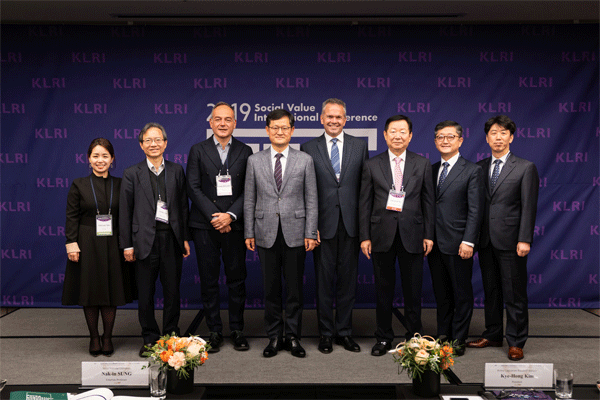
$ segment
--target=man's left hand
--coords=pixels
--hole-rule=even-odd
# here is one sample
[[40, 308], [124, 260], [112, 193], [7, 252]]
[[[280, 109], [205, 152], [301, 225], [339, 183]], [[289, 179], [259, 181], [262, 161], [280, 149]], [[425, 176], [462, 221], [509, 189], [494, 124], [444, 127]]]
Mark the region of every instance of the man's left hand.
[[458, 255], [463, 259], [468, 259], [472, 257], [474, 251], [473, 247], [470, 246], [464, 243], [460, 243]]
[[308, 251], [312, 251], [317, 245], [317, 241], [314, 239], [306, 238], [304, 239], [305, 245], [305, 250]]
[[212, 214], [213, 219], [211, 221], [212, 226], [217, 230], [220, 230], [230, 225], [233, 220], [232, 216], [230, 214], [226, 213], [216, 213]]
[[530, 244], [526, 242], [518, 242], [517, 247], [517, 253], [519, 257], [524, 257], [528, 255], [530, 251]]
[[184, 247], [185, 251], [183, 255], [184, 258], [188, 257], [190, 254], [190, 247], [188, 241], [184, 241]]
[[427, 256], [431, 251], [433, 247], [433, 241], [429, 239], [423, 239], [424, 256]]

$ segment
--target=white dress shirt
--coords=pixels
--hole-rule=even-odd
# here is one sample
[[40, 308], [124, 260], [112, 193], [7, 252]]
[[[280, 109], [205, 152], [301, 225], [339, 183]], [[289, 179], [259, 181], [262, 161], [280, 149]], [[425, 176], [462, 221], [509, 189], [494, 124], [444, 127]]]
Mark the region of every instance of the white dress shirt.
[[[282, 169], [282, 181], [285, 175], [285, 170], [289, 153], [289, 145], [280, 153], [284, 155], [280, 159], [280, 161]], [[278, 152], [274, 150], [272, 146], [270, 147], [271, 159], [272, 163], [271, 163], [273, 174], [274, 172], [275, 164], [277, 159], [275, 157]]]
[[436, 181], [439, 186], [439, 181], [441, 174], [443, 170], [443, 163], [448, 161], [447, 174], [451, 173], [450, 172], [450, 171], [457, 161], [460, 156], [460, 153], [457, 153], [456, 155], [452, 157], [448, 160], [441, 159], [441, 162]]
[[[339, 152], [340, 168], [340, 173], [342, 169], [342, 158], [343, 150], [344, 136], [344, 132], [341, 132], [336, 138], [338, 139], [336, 144], [338, 148]], [[325, 132], [325, 134], [324, 132], [329, 158], [331, 161], [331, 151], [333, 143], [332, 141], [333, 137], [332, 137]]]
[[[392, 178], [394, 181], [395, 171], [396, 162], [395, 160], [397, 156], [388, 149], [388, 152], [390, 160], [390, 165], [392, 174]], [[400, 163], [400, 168], [402, 172], [402, 180], [404, 183], [404, 174], [406, 158], [406, 150], [399, 156], [402, 160]], [[395, 188], [396, 191], [399, 191], [404, 188]]]

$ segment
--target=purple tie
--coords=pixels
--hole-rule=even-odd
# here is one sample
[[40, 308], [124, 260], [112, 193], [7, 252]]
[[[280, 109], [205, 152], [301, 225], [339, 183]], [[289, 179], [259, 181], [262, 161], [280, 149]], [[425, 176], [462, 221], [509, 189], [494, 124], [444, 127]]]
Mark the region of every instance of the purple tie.
[[402, 189], [403, 177], [403, 176], [400, 164], [402, 162], [402, 158], [398, 157], [394, 158], [395, 163], [394, 174], [394, 183], [395, 191], [398, 192]]
[[274, 169], [274, 175], [276, 183], [277, 188], [277, 192], [281, 190], [282, 180], [282, 167], [280, 159], [284, 156], [282, 155], [284, 154], [278, 153], [274, 156], [276, 157], [276, 161]]

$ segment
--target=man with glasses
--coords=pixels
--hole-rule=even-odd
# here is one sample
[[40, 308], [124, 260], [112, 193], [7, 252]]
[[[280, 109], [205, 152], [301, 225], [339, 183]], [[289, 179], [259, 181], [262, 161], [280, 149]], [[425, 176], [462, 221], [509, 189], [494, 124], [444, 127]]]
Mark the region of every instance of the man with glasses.
[[183, 258], [189, 256], [188, 205], [185, 176], [182, 166], [164, 159], [163, 154], [167, 146], [167, 136], [164, 128], [158, 123], [147, 123], [139, 134], [139, 143], [146, 156], [144, 161], [128, 168], [124, 171], [121, 185], [119, 214], [120, 244], [124, 251], [125, 261], [136, 262], [135, 273], [139, 298], [138, 305], [138, 315], [144, 343], [139, 352], [140, 356], [159, 339], [161, 333], [154, 314], [154, 299], [156, 279], [160, 276], [164, 299], [162, 335], [169, 334], [179, 334], [180, 300], [180, 284]]
[[[283, 348], [291, 352], [292, 356], [303, 357], [307, 354], [300, 344], [303, 303], [303, 277], [306, 252], [314, 249], [317, 244], [318, 205], [316, 179], [312, 158], [307, 154], [291, 148], [289, 143], [294, 131], [294, 116], [281, 108], [268, 113], [266, 120], [266, 130], [271, 143], [271, 147], [249, 157], [247, 167], [244, 198], [244, 219], [246, 246], [249, 250], [258, 252], [262, 267], [265, 298], [265, 325], [269, 343], [263, 352], [264, 357], [273, 357]], [[285, 282], [286, 299], [285, 304], [285, 322], [282, 315], [282, 275]]]
[[491, 347], [501, 347], [503, 339], [503, 308], [506, 307], [506, 339], [509, 346], [508, 359], [515, 361], [524, 358], [523, 347], [528, 337], [527, 259], [534, 234], [539, 186], [539, 176], [535, 165], [531, 162], [516, 156], [510, 152], [510, 144], [513, 140], [517, 125], [507, 116], [499, 115], [489, 119], [484, 126], [487, 142], [492, 150], [492, 156], [477, 163], [483, 168], [486, 196], [480, 240], [479, 259], [485, 298], [484, 303], [486, 328], [480, 339], [467, 343], [467, 347], [478, 348]]
[[431, 176], [431, 165], [427, 159], [407, 150], [412, 137], [412, 122], [406, 115], [395, 115], [385, 122], [384, 137], [388, 147], [387, 151], [365, 161], [362, 174], [359, 204], [359, 232], [362, 253], [368, 258], [373, 257], [376, 297], [376, 342], [371, 351], [372, 356], [382, 356], [391, 349], [394, 336], [392, 325], [392, 311], [396, 279], [395, 263], [398, 259], [401, 278], [408, 338], [422, 331], [421, 314], [421, 299], [423, 268], [423, 256], [429, 254], [433, 245], [434, 217], [434, 194]]
[[211, 353], [218, 352], [223, 342], [223, 326], [220, 314], [219, 276], [222, 258], [225, 272], [229, 301], [229, 327], [235, 351], [249, 350], [249, 344], [243, 333], [246, 292], [245, 281], [247, 276], [245, 259], [246, 251], [243, 234], [243, 209], [244, 187], [247, 159], [252, 153], [251, 148], [233, 137], [236, 122], [233, 108], [228, 103], [220, 102], [213, 107], [209, 123], [214, 135], [192, 147], [188, 156], [187, 171], [188, 194], [192, 202], [189, 221], [195, 249], [201, 285], [203, 307], [210, 334], [209, 340]]
[[443, 121], [436, 125], [434, 143], [441, 156], [441, 161], [432, 165], [432, 176], [435, 189], [435, 230], [434, 245], [428, 260], [437, 307], [437, 334], [440, 339], [455, 341], [455, 355], [462, 356], [465, 352], [465, 344], [473, 311], [472, 273], [474, 248], [478, 240], [483, 212], [484, 192], [482, 167], [465, 159], [460, 155], [459, 150], [463, 142], [462, 127], [456, 121]]

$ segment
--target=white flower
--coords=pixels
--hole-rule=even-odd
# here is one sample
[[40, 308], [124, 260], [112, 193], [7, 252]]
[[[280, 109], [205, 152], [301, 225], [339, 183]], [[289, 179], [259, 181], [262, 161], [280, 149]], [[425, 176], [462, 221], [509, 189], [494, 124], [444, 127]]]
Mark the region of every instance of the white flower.
[[415, 362], [420, 365], [424, 365], [426, 364], [429, 357], [429, 353], [426, 351], [422, 349], [415, 355]]
[[168, 359], [168, 364], [176, 370], [178, 370], [183, 366], [186, 364], [185, 355], [183, 352], [176, 352]]
[[190, 357], [194, 357], [198, 356], [203, 347], [202, 345], [194, 342], [192, 342], [191, 346], [190, 344], [187, 350]]

